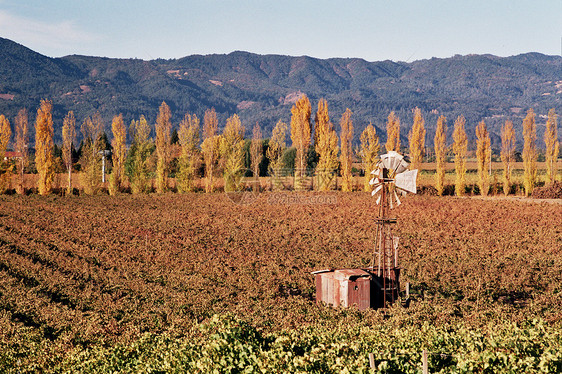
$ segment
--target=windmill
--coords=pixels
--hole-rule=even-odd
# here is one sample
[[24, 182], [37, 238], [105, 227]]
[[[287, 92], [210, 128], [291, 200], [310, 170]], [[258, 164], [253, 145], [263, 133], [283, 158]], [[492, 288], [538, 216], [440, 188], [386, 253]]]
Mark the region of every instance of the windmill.
[[374, 248], [373, 259], [370, 267], [366, 268], [338, 269], [326, 269], [314, 271], [316, 287], [316, 301], [337, 307], [355, 305], [361, 310], [386, 307], [388, 302], [392, 303], [397, 300], [399, 292], [399, 281], [400, 269], [398, 265], [398, 237], [392, 235], [391, 224], [396, 223], [396, 218], [390, 218], [390, 211], [402, 203], [399, 196], [408, 193], [416, 193], [416, 186], [417, 170], [408, 170], [408, 162], [397, 152], [391, 151], [382, 156], [372, 173], [373, 177], [370, 183], [373, 187], [372, 195], [376, 198], [378, 209], [376, 240]]
[[401, 204], [399, 196], [409, 193], [416, 193], [416, 180], [418, 170], [408, 170], [408, 163], [403, 156], [394, 151], [390, 151], [382, 156], [375, 169], [371, 173], [373, 177], [370, 182], [373, 187], [372, 196], [376, 198], [376, 203], [378, 207], [378, 216], [375, 220], [377, 227], [376, 239], [371, 268], [376, 281], [382, 292], [382, 307], [386, 306], [387, 301], [394, 302], [398, 296], [399, 286], [398, 247], [399, 238], [392, 235], [391, 224], [396, 223], [396, 218], [390, 218], [390, 211]]

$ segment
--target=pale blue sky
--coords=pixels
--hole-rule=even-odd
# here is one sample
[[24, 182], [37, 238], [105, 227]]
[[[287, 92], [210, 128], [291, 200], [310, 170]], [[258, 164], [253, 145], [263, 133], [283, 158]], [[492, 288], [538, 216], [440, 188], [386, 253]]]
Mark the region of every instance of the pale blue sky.
[[144, 59], [177, 58], [193, 54], [229, 53], [237, 49], [261, 54], [306, 55], [319, 58], [340, 57], [359, 57], [371, 61], [385, 60], [410, 61], [434, 57], [449, 57], [456, 54], [489, 53], [504, 57], [532, 51], [556, 56], [561, 53], [562, 22], [562, 0], [539, 1], [497, 0], [478, 1], [426, 0], [365, 1], [361, 0], [322, 1], [214, 0], [199, 1], [161, 0], [157, 1], [81, 0], [0, 0], [0, 36], [11, 39], [45, 55], [56, 57], [72, 54]]

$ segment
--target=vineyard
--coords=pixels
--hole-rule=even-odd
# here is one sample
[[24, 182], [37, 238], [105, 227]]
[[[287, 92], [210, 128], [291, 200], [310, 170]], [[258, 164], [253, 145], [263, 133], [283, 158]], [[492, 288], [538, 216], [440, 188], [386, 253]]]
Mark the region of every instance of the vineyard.
[[404, 198], [396, 214], [404, 281], [411, 284], [412, 303], [406, 308], [398, 304], [385, 311], [328, 308], [314, 303], [314, 279], [310, 272], [321, 269], [365, 266], [370, 263], [375, 235], [373, 220], [376, 205], [367, 193], [312, 193], [269, 192], [258, 195], [253, 203], [237, 205], [225, 194], [168, 194], [67, 197], [0, 195], [0, 372], [310, 372], [370, 372], [368, 353], [373, 353], [378, 371], [421, 373], [421, 351], [429, 350], [429, 372], [556, 372], [562, 370], [562, 205], [511, 199], [416, 196]]

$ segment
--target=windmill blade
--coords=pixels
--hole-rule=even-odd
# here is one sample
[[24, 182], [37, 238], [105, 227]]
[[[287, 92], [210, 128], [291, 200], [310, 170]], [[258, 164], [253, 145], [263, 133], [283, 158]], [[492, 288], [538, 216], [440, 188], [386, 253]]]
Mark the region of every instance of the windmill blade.
[[[377, 194], [382, 188], [383, 187], [381, 183], [380, 185], [375, 188], [372, 192], [372, 196], [376, 196], [374, 195]], [[377, 203], [378, 205], [378, 202]]]
[[395, 176], [406, 171], [408, 167], [408, 164], [403, 158], [398, 165], [395, 167], [393, 175]]
[[381, 162], [383, 167], [390, 170], [395, 170], [396, 167], [400, 165], [400, 163], [403, 159], [403, 156], [402, 156], [398, 153], [394, 151], [389, 151], [388, 153], [381, 156]]
[[381, 183], [379, 179], [375, 177], [376, 178], [372, 178], [369, 182], [369, 183], [371, 186]]
[[400, 189], [414, 194], [417, 192], [416, 183], [417, 176], [418, 170], [414, 170], [408, 171], [396, 175], [395, 180], [395, 186]]

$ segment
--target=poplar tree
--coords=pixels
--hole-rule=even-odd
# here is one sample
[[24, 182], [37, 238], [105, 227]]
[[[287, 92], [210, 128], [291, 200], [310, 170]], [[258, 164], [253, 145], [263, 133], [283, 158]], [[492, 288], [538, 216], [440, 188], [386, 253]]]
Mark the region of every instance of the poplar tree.
[[149, 167], [148, 163], [152, 150], [152, 142], [150, 136], [151, 128], [143, 114], [138, 121], [132, 120], [130, 127], [130, 133], [133, 140], [129, 153], [131, 160], [128, 175], [130, 182], [132, 194], [145, 193], [150, 191]]
[[214, 186], [213, 177], [220, 150], [220, 138], [217, 134], [218, 124], [215, 109], [206, 110], [203, 121], [203, 142], [201, 145], [205, 166], [205, 189], [206, 193], [210, 193], [214, 191]]
[[287, 124], [280, 120], [279, 120], [272, 131], [272, 135], [269, 141], [266, 155], [269, 160], [269, 171], [272, 176], [273, 189], [281, 189], [281, 184], [280, 178], [282, 175], [283, 161], [282, 157], [286, 149], [286, 144]]
[[547, 183], [552, 183], [555, 181], [557, 172], [557, 162], [559, 151], [559, 145], [557, 127], [557, 116], [555, 112], [554, 107], [548, 111], [548, 118], [546, 124], [546, 129], [544, 135], [544, 139], [546, 147], [545, 159], [546, 163], [547, 179]]
[[341, 155], [340, 160], [341, 164], [342, 184], [342, 191], [347, 192], [352, 192], [352, 176], [351, 172], [352, 164], [352, 146], [351, 144], [353, 136], [353, 124], [351, 118], [352, 111], [348, 107], [343, 114], [340, 121], [341, 131]]
[[466, 169], [467, 141], [467, 136], [465, 130], [465, 119], [461, 114], [454, 123], [453, 142], [453, 151], [455, 155], [455, 160], [454, 158], [456, 176], [455, 187], [455, 192], [457, 196], [463, 196], [465, 192], [466, 180], [465, 181]]
[[516, 141], [515, 134], [512, 121], [506, 120], [502, 128], [501, 133], [502, 144], [501, 153], [501, 158], [503, 165], [504, 172], [503, 175], [503, 187], [504, 195], [506, 196], [510, 193], [511, 186], [512, 166], [515, 161], [515, 151]]
[[256, 123], [253, 129], [252, 134], [252, 138], [250, 148], [250, 159], [252, 173], [255, 178], [259, 178], [259, 167], [263, 159], [263, 146], [262, 133], [259, 125]]
[[73, 111], [69, 111], [63, 121], [62, 134], [63, 143], [62, 146], [62, 155], [63, 163], [66, 168], [68, 176], [67, 185], [67, 193], [68, 195], [72, 194], [72, 147], [76, 137], [76, 120]]
[[224, 186], [225, 192], [229, 192], [238, 191], [240, 188], [240, 184], [244, 171], [244, 132], [245, 130], [237, 114], [235, 114], [228, 118], [221, 138], [220, 147], [222, 162], [224, 169], [223, 173], [224, 177]]
[[186, 114], [180, 124], [178, 134], [179, 142], [181, 146], [181, 154], [179, 160], [179, 171], [177, 175], [178, 189], [181, 192], [190, 192], [194, 190], [194, 179], [198, 168], [200, 164], [200, 153], [198, 149], [199, 140], [200, 136], [199, 131], [199, 126], [200, 122], [197, 116], [195, 115]]
[[524, 166], [524, 187], [526, 196], [529, 196], [533, 192], [537, 177], [537, 170], [536, 161], [537, 157], [536, 144], [536, 133], [535, 114], [532, 108], [529, 109], [525, 118], [523, 121], [523, 126], [524, 146], [522, 155]]
[[400, 122], [399, 118], [395, 114], [393, 110], [389, 115], [387, 121], [387, 141], [385, 147], [387, 152], [392, 151], [400, 152]]
[[37, 111], [35, 127], [36, 132], [35, 141], [35, 161], [38, 174], [38, 190], [40, 195], [48, 195], [52, 190], [55, 173], [54, 168], [54, 154], [53, 156], [54, 144], [53, 137], [54, 133], [52, 117], [52, 103], [47, 100], [41, 100], [40, 106]]
[[163, 193], [167, 191], [168, 183], [169, 165], [171, 161], [171, 151], [170, 147], [171, 143], [171, 130], [172, 126], [171, 121], [171, 112], [169, 106], [163, 101], [160, 107], [155, 126], [156, 140], [157, 168], [156, 169], [156, 189], [158, 193]]
[[80, 163], [82, 171], [80, 175], [81, 183], [85, 194], [91, 195], [98, 192], [102, 178], [102, 169], [101, 171], [102, 157], [99, 153], [105, 149], [105, 143], [102, 137], [104, 130], [104, 125], [100, 113], [96, 112], [91, 118], [87, 117], [82, 124], [81, 129], [83, 136], [82, 151]]
[[311, 113], [311, 106], [307, 96], [303, 95], [293, 106], [291, 110], [291, 137], [292, 143], [296, 150], [295, 163], [295, 189], [300, 190], [304, 189], [304, 178], [306, 174], [306, 170], [308, 149], [310, 145], [311, 137], [311, 125], [310, 121]]
[[364, 176], [364, 191], [372, 191], [369, 182], [372, 176], [370, 173], [376, 168], [376, 166], [380, 149], [379, 139], [376, 133], [376, 129], [371, 123], [362, 131], [360, 138], [360, 154], [365, 175]]
[[489, 186], [489, 170], [491, 159], [491, 144], [489, 134], [485, 122], [481, 121], [476, 128], [477, 146], [476, 157], [477, 155], [478, 177], [478, 184], [481, 196], [485, 196], [488, 194]]
[[444, 189], [444, 185], [446, 162], [445, 164], [446, 150], [446, 134], [447, 130], [446, 121], [446, 117], [442, 115], [438, 118], [436, 131], [434, 139], [434, 146], [436, 166], [435, 183], [435, 188], [436, 186], [438, 196], [442, 196]]
[[126, 145], [127, 130], [123, 120], [122, 113], [117, 116], [114, 116], [112, 122], [112, 130], [113, 138], [111, 143], [112, 147], [112, 155], [113, 167], [109, 182], [109, 191], [111, 195], [114, 195], [121, 190], [125, 175]]
[[321, 191], [326, 191], [330, 189], [332, 185], [338, 165], [338, 138], [334, 127], [329, 118], [327, 100], [321, 99], [318, 104], [318, 108], [315, 119], [315, 133], [316, 137], [315, 146], [315, 151], [320, 156], [316, 167], [317, 182], [317, 189]]
[[411, 169], [421, 169], [421, 165], [423, 161], [424, 152], [425, 146], [425, 139], [426, 131], [424, 125], [425, 123], [420, 109], [415, 107], [414, 116], [414, 121], [413, 126], [409, 134], [409, 145], [410, 151]]
[[28, 136], [29, 127], [28, 122], [28, 114], [26, 108], [19, 110], [15, 120], [15, 150], [19, 155], [19, 159], [16, 166], [17, 167], [18, 181], [16, 188], [17, 193], [22, 194], [25, 192], [24, 187], [24, 172], [28, 162], [29, 141]]
[[12, 133], [9, 121], [4, 115], [0, 115], [0, 193], [4, 193], [8, 187], [11, 181], [12, 167], [6, 159], [5, 161], [5, 155]]

